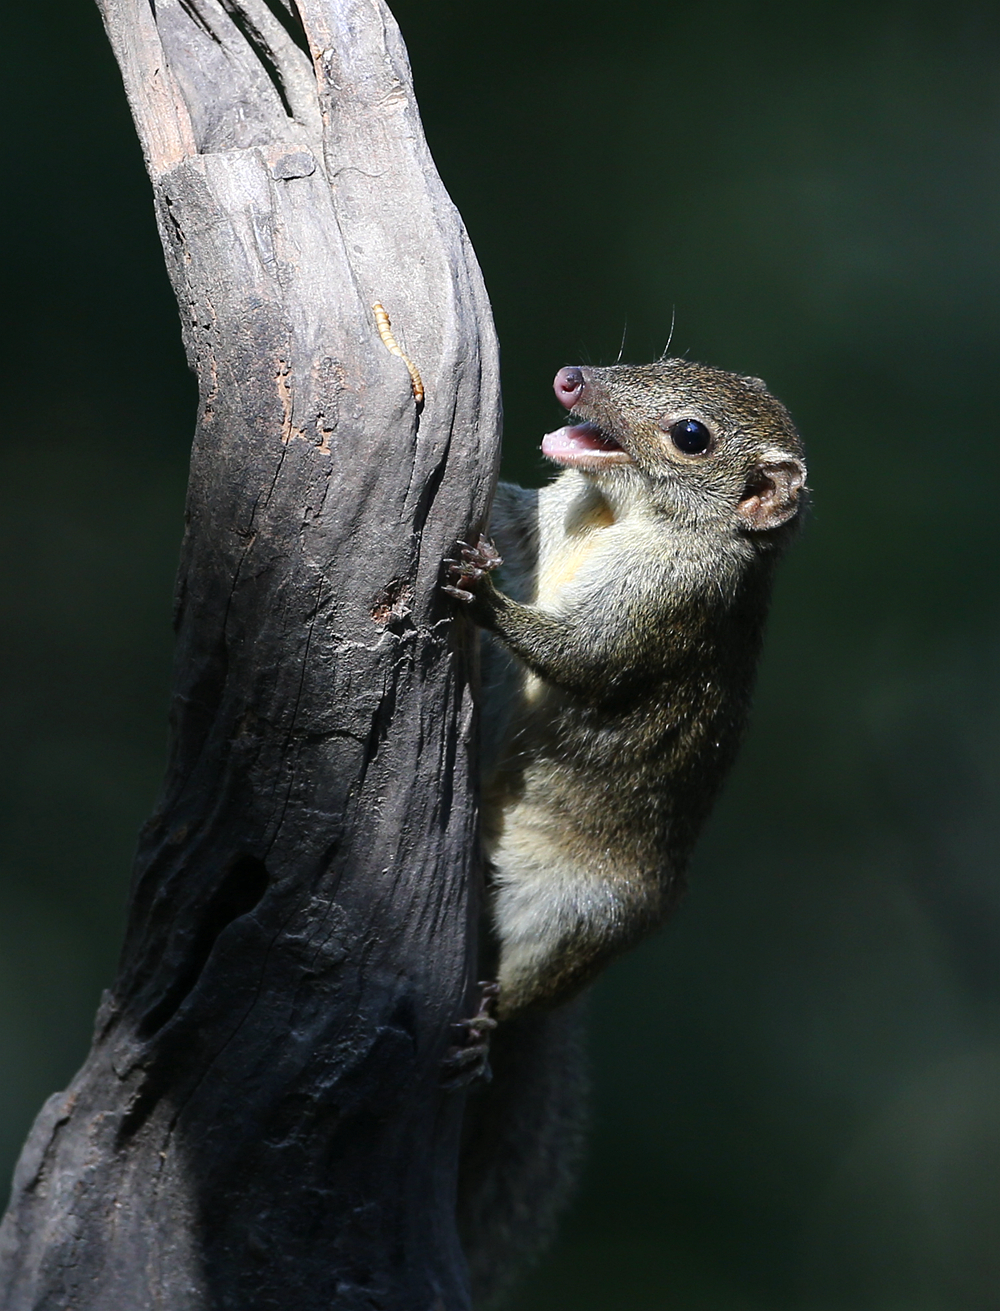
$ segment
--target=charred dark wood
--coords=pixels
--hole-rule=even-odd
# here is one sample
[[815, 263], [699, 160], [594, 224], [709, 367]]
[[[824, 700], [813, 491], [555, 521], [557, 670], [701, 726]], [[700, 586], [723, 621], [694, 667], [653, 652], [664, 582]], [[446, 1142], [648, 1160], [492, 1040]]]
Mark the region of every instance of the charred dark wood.
[[[470, 637], [438, 590], [441, 557], [482, 524], [494, 473], [499, 417], [497, 357], [488, 303], [463, 227], [436, 174], [422, 135], [400, 36], [379, 0], [100, 0], [142, 140], [200, 402], [177, 596], [177, 656], [170, 763], [160, 805], [141, 836], [120, 971], [98, 1015], [91, 1055], [69, 1089], [47, 1102], [24, 1148], [2, 1234], [0, 1281], [4, 1310], [58, 1309], [459, 1308], [467, 1304], [465, 1270], [454, 1232], [454, 1191], [462, 1096], [439, 1089], [439, 1061], [472, 997], [476, 888]], [[407, 367], [379, 338], [372, 303], [384, 304], [401, 348], [420, 370], [426, 395], [419, 407]]]

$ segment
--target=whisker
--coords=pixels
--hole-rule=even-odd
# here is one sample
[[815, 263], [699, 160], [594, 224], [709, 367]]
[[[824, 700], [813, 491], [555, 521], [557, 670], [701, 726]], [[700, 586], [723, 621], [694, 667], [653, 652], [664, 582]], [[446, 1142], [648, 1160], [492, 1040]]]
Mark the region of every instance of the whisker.
[[623, 356], [628, 324], [626, 319], [623, 330], [620, 349], [616, 360], [616, 364], [620, 364]]
[[674, 333], [676, 318], [676, 305], [672, 305], [672, 309], [670, 330], [667, 342], [660, 359], [666, 358], [670, 349]]

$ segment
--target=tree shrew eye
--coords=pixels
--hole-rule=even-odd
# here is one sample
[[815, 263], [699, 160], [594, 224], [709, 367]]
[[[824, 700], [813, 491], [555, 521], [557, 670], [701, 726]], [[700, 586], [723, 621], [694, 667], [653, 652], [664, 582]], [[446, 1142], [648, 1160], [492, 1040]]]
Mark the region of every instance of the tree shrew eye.
[[671, 439], [678, 450], [687, 455], [700, 455], [706, 453], [711, 445], [712, 439], [709, 429], [700, 421], [692, 419], [684, 419], [671, 424], [668, 431]]

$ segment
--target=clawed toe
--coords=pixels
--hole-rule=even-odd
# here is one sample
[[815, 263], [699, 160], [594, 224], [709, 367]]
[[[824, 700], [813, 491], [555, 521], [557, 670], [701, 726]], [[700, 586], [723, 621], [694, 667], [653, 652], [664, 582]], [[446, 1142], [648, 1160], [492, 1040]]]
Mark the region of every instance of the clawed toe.
[[488, 572], [500, 566], [504, 562], [492, 542], [481, 534], [475, 547], [463, 542], [458, 544], [462, 556], [467, 565], [478, 569], [483, 572]]
[[457, 542], [456, 547], [459, 558], [449, 557], [444, 560], [445, 571], [451, 582], [442, 585], [443, 590], [457, 599], [467, 603], [474, 599], [474, 593], [469, 588], [488, 573], [503, 563], [493, 544], [481, 535], [475, 547], [465, 542]]
[[442, 1060], [440, 1086], [445, 1090], [456, 1090], [467, 1086], [479, 1078], [487, 1082], [493, 1077], [489, 1062], [490, 1036], [498, 1023], [491, 1013], [499, 993], [499, 985], [492, 982], [484, 982], [479, 985], [481, 990], [479, 1006], [475, 1015], [458, 1023], [454, 1027], [458, 1041], [449, 1048]]
[[492, 1072], [489, 1062], [489, 1043], [487, 1041], [472, 1046], [451, 1048], [442, 1060], [440, 1086], [445, 1091], [455, 1091], [465, 1087], [478, 1080], [489, 1083], [492, 1078]]

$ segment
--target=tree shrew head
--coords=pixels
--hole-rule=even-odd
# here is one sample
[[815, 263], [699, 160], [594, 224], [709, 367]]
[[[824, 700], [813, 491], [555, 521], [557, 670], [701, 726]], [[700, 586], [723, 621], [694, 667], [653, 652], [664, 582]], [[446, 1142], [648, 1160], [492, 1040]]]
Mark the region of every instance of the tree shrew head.
[[762, 547], [800, 516], [806, 501], [806, 468], [801, 441], [785, 407], [769, 393], [763, 381], [681, 359], [667, 357], [649, 365], [568, 366], [558, 370], [553, 385], [557, 399], [570, 413], [571, 423], [544, 436], [542, 453], [562, 466], [576, 468], [600, 484], [627, 481], [644, 488], [653, 506], [663, 512], [753, 537]]

